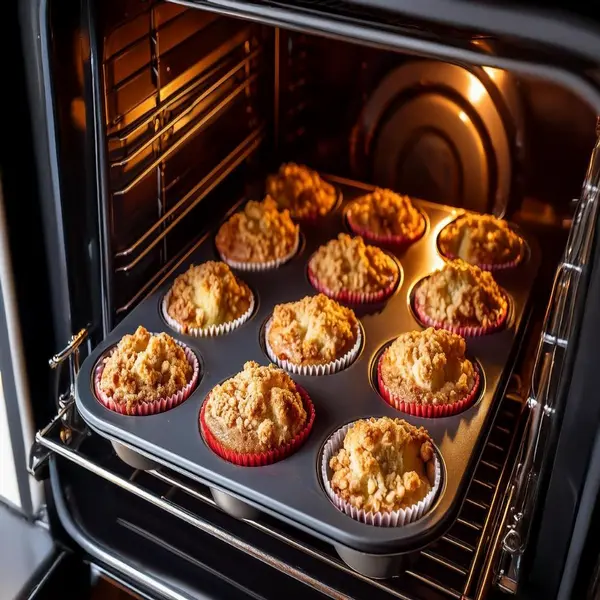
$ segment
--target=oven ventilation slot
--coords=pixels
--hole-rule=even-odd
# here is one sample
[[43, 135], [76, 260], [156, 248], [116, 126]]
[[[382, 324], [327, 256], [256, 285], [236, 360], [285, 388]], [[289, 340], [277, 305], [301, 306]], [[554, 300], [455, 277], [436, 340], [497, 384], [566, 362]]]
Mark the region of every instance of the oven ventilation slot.
[[[522, 403], [519, 397], [507, 394], [502, 403], [477, 467], [465, 502], [456, 522], [447, 534], [421, 551], [413, 564], [402, 576], [386, 581], [372, 580], [353, 571], [339, 560], [330, 546], [264, 516], [260, 521], [246, 520], [246, 525], [279, 542], [287, 545], [324, 565], [372, 587], [375, 595], [382, 592], [403, 600], [441, 600], [445, 599], [474, 600], [490, 583], [492, 574], [490, 566], [496, 551], [490, 542], [493, 529], [499, 514], [514, 452]], [[128, 479], [108, 469], [78, 449], [82, 435], [73, 436], [69, 445], [62, 442], [59, 431], [64, 420], [58, 417], [36, 436], [37, 444], [83, 467], [205, 532], [269, 564], [273, 567], [327, 594], [332, 591], [339, 597], [349, 597], [344, 589], [332, 587], [330, 583], [316, 580], [308, 573], [284, 562], [259, 547], [249, 546], [246, 540], [214, 526], [204, 515], [216, 509], [208, 488], [167, 469], [144, 472], [127, 469], [131, 475]], [[30, 469], [35, 472], [41, 467], [39, 461]]]
[[[96, 49], [102, 65], [92, 76], [98, 78], [103, 104], [105, 145], [99, 152], [104, 156], [106, 187], [102, 213], [107, 233], [103, 252], [107, 259], [104, 294], [114, 318], [127, 312], [173, 270], [208, 228], [206, 217], [193, 223], [195, 217], [216, 214], [214, 189], [220, 184], [229, 186], [226, 194], [242, 192], [243, 171], [249, 160], [260, 148], [265, 137], [272, 99], [272, 71], [269, 66], [273, 49], [272, 34], [266, 34], [260, 26], [241, 21], [235, 21], [176, 5], [151, 2], [146, 9], [123, 20], [123, 15], [102, 15], [106, 27], [101, 48]], [[194, 210], [203, 202], [203, 215]]]

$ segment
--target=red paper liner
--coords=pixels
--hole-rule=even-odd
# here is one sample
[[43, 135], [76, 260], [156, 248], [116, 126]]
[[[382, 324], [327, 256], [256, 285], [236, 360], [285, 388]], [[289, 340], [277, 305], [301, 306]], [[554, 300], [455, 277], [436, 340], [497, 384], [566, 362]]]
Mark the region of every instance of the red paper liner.
[[382, 245], [386, 245], [398, 247], [405, 247], [410, 245], [422, 238], [426, 230], [426, 222], [425, 218], [421, 213], [422, 226], [421, 230], [413, 236], [391, 235], [378, 235], [373, 233], [368, 229], [360, 226], [353, 222], [350, 213], [346, 213], [346, 219], [348, 226], [354, 234], [361, 236], [366, 241]]
[[95, 368], [94, 375], [94, 391], [98, 400], [108, 409], [121, 414], [131, 416], [144, 416], [161, 413], [176, 407], [187, 399], [195, 388], [199, 378], [199, 361], [193, 352], [186, 346], [182, 343], [176, 340], [179, 345], [183, 348], [187, 359], [193, 367], [193, 373], [192, 378], [188, 384], [176, 393], [166, 398], [162, 398], [151, 402], [143, 402], [136, 404], [133, 408], [133, 412], [128, 412], [127, 407], [116, 402], [101, 390], [100, 385], [101, 378], [105, 365], [104, 360], [101, 360]]
[[478, 394], [480, 382], [480, 377], [478, 368], [474, 363], [475, 371], [475, 379], [473, 387], [467, 396], [463, 399], [452, 404], [438, 405], [425, 405], [412, 402], [407, 402], [398, 397], [393, 395], [386, 387], [383, 381], [381, 369], [382, 361], [387, 350], [381, 354], [378, 361], [377, 370], [377, 374], [378, 388], [381, 396], [389, 405], [401, 412], [414, 416], [430, 418], [448, 417], [464, 411], [473, 404]]
[[279, 448], [267, 452], [259, 453], [238, 453], [225, 448], [212, 433], [206, 423], [205, 418], [205, 413], [207, 401], [210, 396], [210, 393], [203, 403], [200, 414], [200, 428], [205, 441], [209, 448], [219, 456], [227, 461], [240, 466], [251, 467], [263, 466], [275, 463], [287, 457], [295, 452], [304, 442], [308, 436], [312, 428], [315, 417], [315, 412], [313, 403], [305, 390], [300, 386], [296, 384], [296, 389], [302, 399], [307, 415], [307, 423], [301, 432], [289, 442]]
[[486, 327], [482, 326], [459, 326], [432, 319], [423, 311], [421, 306], [416, 302], [416, 298], [411, 299], [412, 307], [418, 319], [424, 326], [431, 327], [438, 329], [443, 329], [460, 335], [464, 337], [478, 337], [490, 334], [498, 331], [503, 328], [506, 323], [508, 315], [508, 300], [505, 295], [507, 302], [505, 309], [498, 320], [492, 325]]
[[392, 296], [398, 286], [400, 278], [400, 270], [397, 265], [397, 271], [395, 280], [386, 288], [378, 292], [364, 293], [344, 291], [339, 292], [335, 292], [320, 283], [310, 266], [310, 260], [307, 272], [309, 280], [312, 286], [318, 291], [337, 301], [349, 304], [364, 304], [382, 302]]

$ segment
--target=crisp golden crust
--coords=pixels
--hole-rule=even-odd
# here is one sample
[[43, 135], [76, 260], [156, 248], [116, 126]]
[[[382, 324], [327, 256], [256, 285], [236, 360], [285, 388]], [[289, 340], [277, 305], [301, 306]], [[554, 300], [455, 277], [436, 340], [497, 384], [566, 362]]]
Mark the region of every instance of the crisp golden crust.
[[359, 198], [351, 204], [348, 210], [348, 216], [354, 224], [376, 236], [400, 236], [408, 238], [416, 238], [424, 232], [425, 223], [421, 214], [413, 205], [408, 196], [398, 194], [388, 189], [376, 188], [373, 192]]
[[168, 301], [167, 310], [168, 315], [180, 324], [186, 330], [190, 328], [204, 328], [209, 326], [232, 322], [247, 312], [251, 303], [252, 294], [248, 286], [236, 278], [225, 263], [213, 261], [209, 261], [200, 265], [193, 265], [184, 273], [177, 277], [171, 289], [171, 294]]
[[100, 382], [101, 391], [119, 405], [125, 405], [128, 413], [136, 405], [143, 402], [152, 402], [175, 394], [186, 386], [191, 381], [194, 369], [187, 359], [184, 350], [169, 335], [162, 333], [154, 335], [148, 332], [144, 327], [139, 326], [134, 334], [123, 336], [113, 353], [106, 359]]
[[441, 269], [434, 272], [419, 284], [415, 291], [415, 300], [421, 311], [432, 320], [452, 325], [463, 326], [488, 327], [495, 325], [507, 310], [507, 299], [491, 274], [461, 260], [455, 260], [448, 263]]
[[447, 255], [457, 257], [474, 264], [501, 264], [517, 260], [522, 252], [522, 240], [508, 225], [506, 221], [489, 215], [466, 214], [453, 221], [440, 232], [439, 243], [441, 251]]
[[277, 174], [271, 175], [267, 178], [267, 192], [278, 204], [281, 208], [289, 210], [291, 215], [296, 218], [305, 218], [315, 216], [322, 216], [328, 213], [333, 207], [336, 201], [337, 195], [334, 187], [320, 178], [316, 172], [304, 166], [293, 163], [286, 163], [281, 165]]
[[298, 227], [293, 223], [288, 210], [278, 211], [276, 202], [268, 196], [262, 202], [250, 201], [245, 205], [244, 210], [236, 213], [225, 223], [220, 228], [216, 237], [216, 246], [222, 256], [233, 261], [249, 263], [261, 263], [286, 257], [292, 252], [297, 242], [299, 231]]
[[476, 375], [474, 366], [465, 356], [466, 345], [463, 337], [448, 331], [429, 328], [423, 331], [413, 331], [402, 334], [390, 345], [383, 355], [381, 366], [381, 376], [386, 389], [394, 396], [402, 398], [405, 402], [429, 405], [439, 405], [452, 404], [465, 398], [472, 391]]
[[335, 301], [322, 294], [310, 297], [306, 297], [299, 301], [275, 306], [268, 334], [268, 342], [275, 355], [281, 360], [286, 360], [297, 365], [327, 364], [343, 356], [355, 345], [358, 334], [358, 321], [352, 310], [342, 306]]
[[255, 362], [246, 362], [242, 372], [213, 388], [206, 402], [204, 418], [207, 427], [224, 448], [239, 453], [260, 453], [275, 449], [289, 442], [302, 431], [307, 421], [307, 414], [300, 396], [293, 381], [283, 370], [271, 365], [266, 367], [260, 366]]
[[417, 428], [401, 419], [384, 417], [358, 421], [350, 427], [345, 436], [343, 446], [330, 460], [330, 466], [333, 471], [331, 487], [343, 500], [367, 512], [390, 512], [414, 505], [428, 494], [434, 482], [435, 471], [433, 447], [428, 434], [424, 428]]
[[378, 292], [388, 289], [398, 277], [398, 267], [394, 260], [387, 254], [377, 247], [365, 244], [361, 237], [352, 237], [346, 234], [339, 234], [337, 239], [331, 240], [319, 248], [310, 260], [310, 269], [321, 284], [334, 293], [344, 292], [371, 293]]

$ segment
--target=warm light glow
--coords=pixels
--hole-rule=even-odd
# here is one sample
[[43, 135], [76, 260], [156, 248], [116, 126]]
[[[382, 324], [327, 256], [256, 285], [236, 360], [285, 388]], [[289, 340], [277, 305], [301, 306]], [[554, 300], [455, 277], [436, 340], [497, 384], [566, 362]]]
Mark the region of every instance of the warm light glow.
[[461, 121], [465, 122], [463, 123], [467, 123], [469, 122], [469, 118], [467, 114], [463, 111], [461, 109], [458, 114]]
[[501, 82], [505, 74], [503, 70], [491, 67], [483, 67], [483, 69], [492, 80], [497, 83]]
[[472, 76], [469, 87], [468, 94], [469, 99], [473, 104], [477, 104], [483, 97], [486, 91], [484, 86], [479, 80]]

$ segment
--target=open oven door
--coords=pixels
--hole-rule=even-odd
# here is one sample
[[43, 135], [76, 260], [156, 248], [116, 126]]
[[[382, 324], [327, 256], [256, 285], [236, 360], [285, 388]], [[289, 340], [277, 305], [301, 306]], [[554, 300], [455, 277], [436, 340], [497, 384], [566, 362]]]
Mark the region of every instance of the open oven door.
[[[508, 490], [502, 525], [496, 534], [499, 557], [497, 582], [501, 590], [526, 598], [586, 598], [592, 579], [599, 547], [589, 536], [597, 519], [596, 500], [600, 483], [600, 404], [597, 400], [597, 347], [600, 336], [600, 312], [597, 308], [600, 295], [600, 249], [597, 244], [600, 225], [597, 218], [600, 188], [600, 138], [593, 151], [563, 259], [557, 271], [537, 353], [527, 406], [526, 430], [514, 469], [512, 483]], [[596, 128], [600, 135], [600, 118]]]

